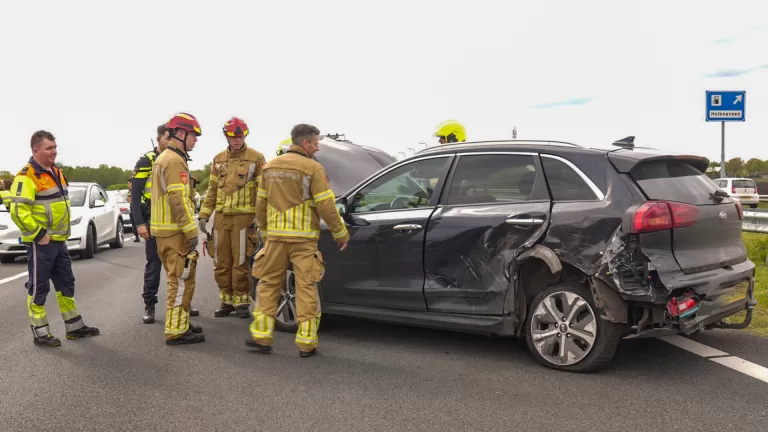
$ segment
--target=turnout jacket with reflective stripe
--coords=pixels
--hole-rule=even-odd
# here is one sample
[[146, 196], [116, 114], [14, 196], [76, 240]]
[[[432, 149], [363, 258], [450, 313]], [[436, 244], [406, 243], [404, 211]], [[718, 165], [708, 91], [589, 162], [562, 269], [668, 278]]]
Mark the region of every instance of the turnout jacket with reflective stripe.
[[271, 241], [299, 242], [311, 240], [316, 241], [320, 236], [320, 218], [324, 219], [337, 242], [346, 242], [349, 238], [349, 233], [335, 206], [335, 197], [327, 181], [325, 171], [321, 164], [307, 156], [300, 147], [293, 145], [285, 154], [273, 159], [264, 166], [259, 184], [256, 206], [256, 217], [261, 232]]
[[53, 241], [66, 241], [70, 234], [70, 205], [68, 193], [68, 183], [63, 173], [54, 164], [49, 171], [43, 168], [31, 157], [29, 162], [16, 176], [10, 191], [10, 214], [12, 219], [22, 232], [22, 242], [37, 242], [48, 233]]
[[150, 229], [154, 237], [169, 237], [178, 233], [183, 233], [190, 239], [198, 236], [197, 225], [194, 220], [194, 206], [191, 198], [192, 194], [186, 154], [172, 144], [158, 156], [154, 163], [152, 170], [151, 205]]
[[217, 154], [214, 158], [211, 166], [208, 189], [205, 200], [200, 211], [200, 218], [208, 219], [214, 211], [225, 214], [235, 214], [254, 213], [259, 176], [265, 162], [263, 154], [254, 149], [248, 147], [245, 143], [240, 149], [234, 150], [230, 148]]

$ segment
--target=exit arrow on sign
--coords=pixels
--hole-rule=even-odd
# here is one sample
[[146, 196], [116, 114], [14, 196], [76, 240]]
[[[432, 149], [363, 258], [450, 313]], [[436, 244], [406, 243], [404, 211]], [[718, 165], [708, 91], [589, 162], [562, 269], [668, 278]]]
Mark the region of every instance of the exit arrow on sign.
[[743, 95], [737, 95], [734, 101], [734, 104], [736, 104], [743, 101]]

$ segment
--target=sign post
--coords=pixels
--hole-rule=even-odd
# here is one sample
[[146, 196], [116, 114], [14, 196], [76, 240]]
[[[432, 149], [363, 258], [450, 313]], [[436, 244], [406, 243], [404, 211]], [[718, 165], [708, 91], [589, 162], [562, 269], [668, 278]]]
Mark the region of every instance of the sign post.
[[720, 178], [726, 177], [725, 166], [725, 122], [745, 121], [745, 113], [746, 91], [706, 91], [706, 122], [717, 121], [721, 122], [721, 151]]

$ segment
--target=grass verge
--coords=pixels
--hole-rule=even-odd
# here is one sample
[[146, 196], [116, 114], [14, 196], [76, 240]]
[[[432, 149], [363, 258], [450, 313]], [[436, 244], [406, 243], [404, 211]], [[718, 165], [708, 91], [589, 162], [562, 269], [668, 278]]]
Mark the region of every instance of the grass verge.
[[[743, 232], [743, 240], [750, 260], [756, 264], [755, 296], [758, 303], [753, 312], [752, 323], [745, 330], [768, 338], [768, 264], [766, 264], [766, 258], [768, 255], [768, 234]], [[725, 320], [728, 322], [739, 322], [743, 320], [744, 312]]]

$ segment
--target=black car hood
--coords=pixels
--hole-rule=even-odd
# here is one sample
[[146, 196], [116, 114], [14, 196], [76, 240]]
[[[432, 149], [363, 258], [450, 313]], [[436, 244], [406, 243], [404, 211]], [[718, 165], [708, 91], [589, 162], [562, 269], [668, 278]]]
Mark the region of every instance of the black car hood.
[[[367, 146], [358, 145], [348, 141], [338, 141], [325, 137], [320, 143], [320, 150], [313, 157], [325, 168], [332, 191], [337, 196], [344, 194], [360, 182], [374, 173], [396, 161], [394, 157], [379, 149]], [[287, 150], [289, 146], [285, 145], [282, 150]]]

